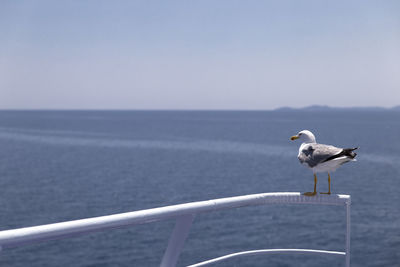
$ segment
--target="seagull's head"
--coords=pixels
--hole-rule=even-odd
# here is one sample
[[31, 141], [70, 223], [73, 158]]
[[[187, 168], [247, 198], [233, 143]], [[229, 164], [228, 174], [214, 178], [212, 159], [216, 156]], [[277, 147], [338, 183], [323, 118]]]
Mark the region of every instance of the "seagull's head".
[[307, 130], [303, 130], [298, 133], [298, 134], [291, 137], [291, 140], [294, 140], [299, 139], [303, 141], [303, 143], [316, 143], [316, 140], [314, 135], [311, 131]]

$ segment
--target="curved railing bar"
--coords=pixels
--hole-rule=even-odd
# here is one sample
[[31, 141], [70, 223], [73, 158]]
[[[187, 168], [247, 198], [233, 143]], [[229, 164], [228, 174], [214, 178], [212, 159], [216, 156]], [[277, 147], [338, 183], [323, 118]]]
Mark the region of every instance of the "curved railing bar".
[[296, 192], [287, 192], [283, 193], [264, 193], [202, 201], [182, 204], [150, 209], [104, 216], [43, 225], [17, 229], [0, 231], [0, 247], [5, 248], [21, 246], [26, 244], [78, 235], [115, 228], [119, 228], [124, 227], [169, 219], [177, 218], [183, 216], [247, 206], [251, 206], [269, 204], [309, 204], [332, 205], [346, 205], [350, 200], [350, 196], [346, 195], [335, 195], [308, 197]]
[[345, 256], [346, 254], [345, 252], [333, 251], [322, 250], [304, 249], [264, 249], [262, 250], [256, 250], [239, 252], [230, 254], [216, 258], [205, 261], [191, 265], [187, 266], [188, 267], [195, 267], [204, 266], [215, 263], [224, 261], [230, 259], [245, 256], [261, 255], [268, 254], [328, 254], [336, 256]]

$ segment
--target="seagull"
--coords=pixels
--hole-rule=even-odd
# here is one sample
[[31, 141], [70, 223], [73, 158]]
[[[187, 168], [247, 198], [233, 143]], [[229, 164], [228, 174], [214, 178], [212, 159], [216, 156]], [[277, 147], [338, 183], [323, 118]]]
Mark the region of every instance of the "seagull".
[[312, 170], [314, 174], [314, 191], [304, 193], [305, 196], [314, 196], [318, 193], [316, 192], [317, 178], [316, 173], [327, 172], [328, 174], [328, 182], [329, 188], [328, 192], [321, 192], [321, 194], [331, 194], [331, 181], [330, 172], [334, 171], [343, 164], [350, 161], [356, 161], [355, 157], [357, 154], [353, 151], [359, 148], [339, 148], [334, 146], [316, 143], [316, 140], [314, 135], [311, 131], [307, 130], [301, 130], [298, 134], [291, 137], [291, 141], [298, 139], [303, 141], [299, 148], [298, 158], [300, 163], [304, 165]]

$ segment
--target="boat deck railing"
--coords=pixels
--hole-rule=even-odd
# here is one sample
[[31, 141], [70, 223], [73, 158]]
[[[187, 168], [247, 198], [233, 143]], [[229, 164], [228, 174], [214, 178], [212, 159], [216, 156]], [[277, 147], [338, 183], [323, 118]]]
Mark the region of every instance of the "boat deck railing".
[[171, 267], [176, 266], [180, 255], [194, 219], [197, 214], [249, 206], [273, 204], [307, 204], [344, 206], [346, 210], [346, 222], [344, 251], [336, 251], [309, 249], [268, 249], [238, 252], [190, 265], [192, 267], [203, 266], [237, 257], [254, 255], [271, 254], [319, 254], [336, 256], [344, 258], [344, 266], [350, 267], [350, 211], [351, 199], [349, 195], [337, 195], [337, 194], [309, 197], [297, 192], [280, 192], [278, 193], [265, 193], [225, 198], [182, 204], [150, 209], [97, 217], [17, 229], [0, 231], [0, 249], [5, 249], [50, 240], [66, 238], [95, 232], [171, 219], [175, 219], [176, 223], [171, 235], [160, 265], [162, 267]]

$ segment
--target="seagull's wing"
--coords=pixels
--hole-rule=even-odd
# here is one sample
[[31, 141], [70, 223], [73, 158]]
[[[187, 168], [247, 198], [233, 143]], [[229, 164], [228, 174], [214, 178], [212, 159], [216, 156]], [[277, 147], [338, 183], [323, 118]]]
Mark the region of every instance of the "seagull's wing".
[[335, 156], [340, 154], [343, 150], [342, 148], [338, 148], [330, 145], [318, 144], [313, 143], [315, 144], [310, 144], [304, 147], [301, 152], [300, 152], [298, 157], [301, 163], [305, 163], [311, 168], [312, 168], [323, 162], [336, 158]]

